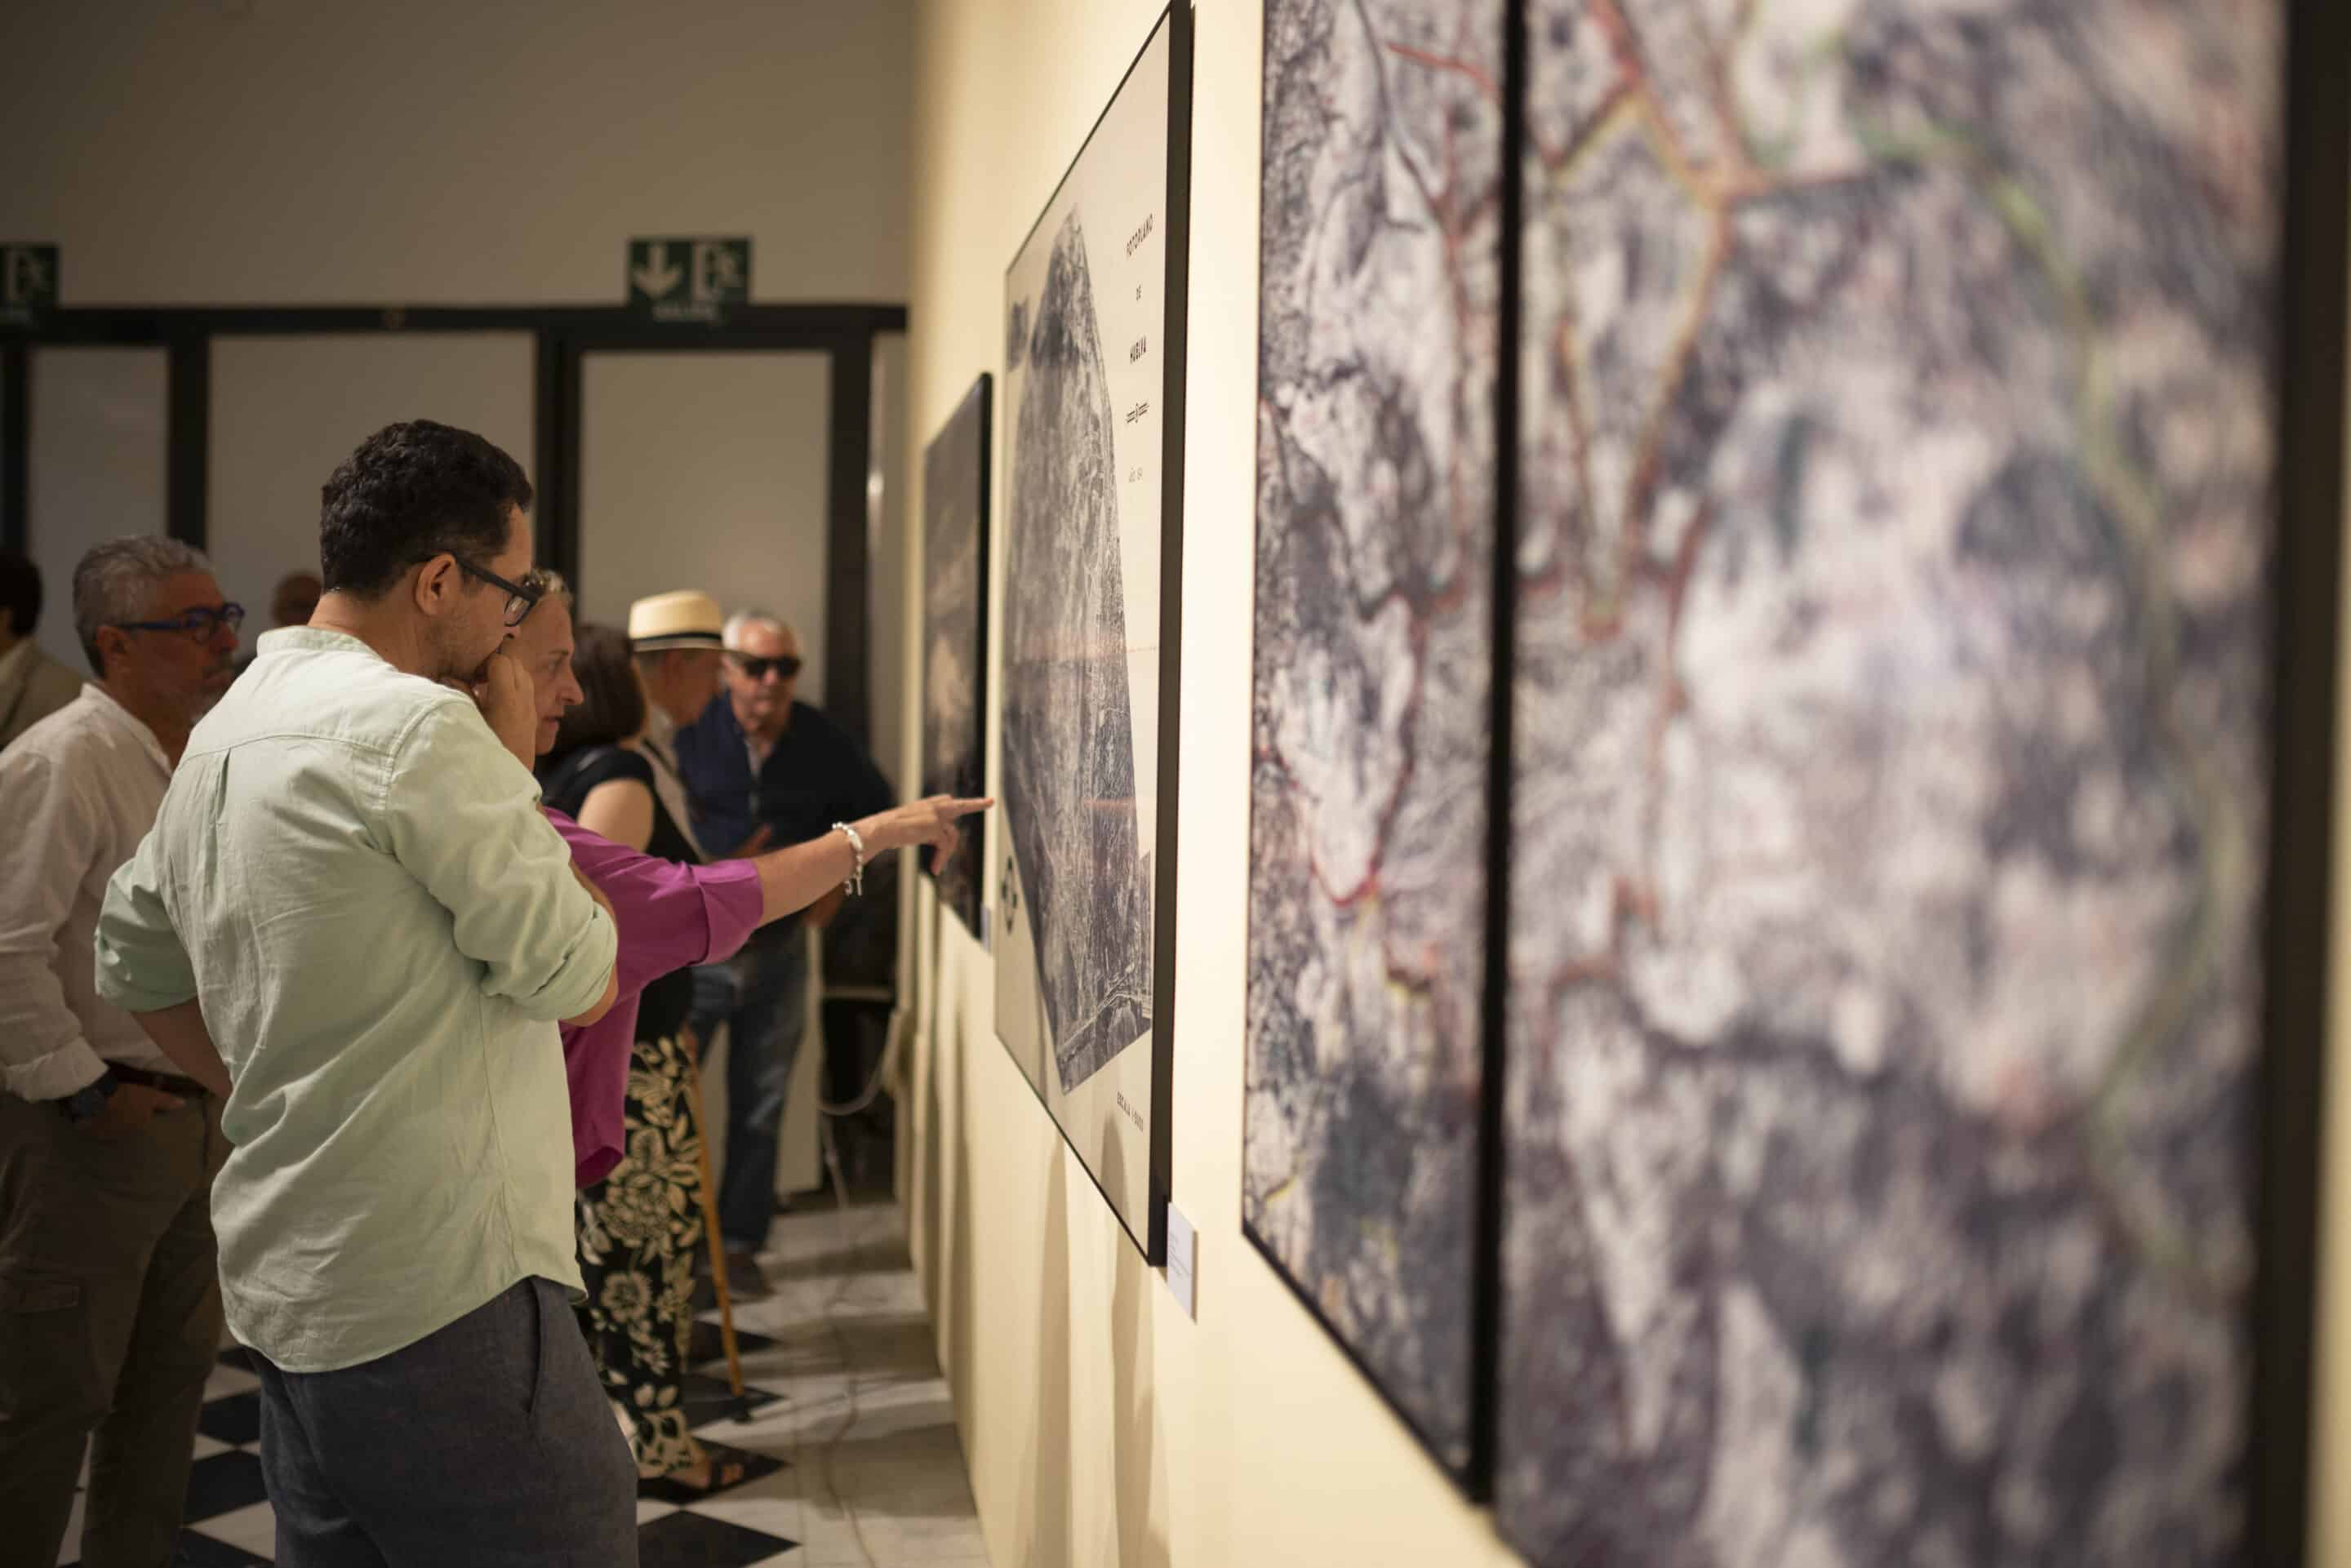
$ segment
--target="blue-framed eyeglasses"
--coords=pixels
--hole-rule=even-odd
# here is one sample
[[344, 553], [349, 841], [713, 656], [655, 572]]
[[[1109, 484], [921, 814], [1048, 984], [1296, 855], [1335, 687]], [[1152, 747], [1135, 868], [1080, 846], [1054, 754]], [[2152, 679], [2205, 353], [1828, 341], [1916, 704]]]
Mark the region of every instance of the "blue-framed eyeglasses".
[[108, 623], [116, 629], [137, 632], [172, 632], [186, 633], [201, 641], [209, 640], [220, 627], [226, 627], [233, 634], [246, 617], [245, 607], [234, 602], [225, 602], [216, 607], [196, 607], [170, 619]]

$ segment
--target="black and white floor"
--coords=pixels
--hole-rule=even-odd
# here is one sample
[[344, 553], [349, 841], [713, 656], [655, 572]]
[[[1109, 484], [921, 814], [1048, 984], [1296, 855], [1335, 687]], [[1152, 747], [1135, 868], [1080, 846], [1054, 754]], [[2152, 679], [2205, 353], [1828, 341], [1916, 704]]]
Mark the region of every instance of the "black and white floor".
[[[642, 1568], [906, 1568], [987, 1563], [949, 1395], [935, 1361], [922, 1291], [906, 1262], [902, 1213], [884, 1203], [842, 1212], [826, 1204], [779, 1219], [764, 1260], [777, 1294], [737, 1311], [748, 1405], [747, 1420], [733, 1406], [714, 1312], [698, 1329], [687, 1396], [700, 1435], [762, 1457], [744, 1483], [688, 1504], [639, 1501]], [[196, 1568], [240, 1568], [272, 1562], [275, 1527], [259, 1466], [257, 1384], [233, 1349], [214, 1372], [203, 1414], [178, 1563]], [[78, 1561], [80, 1523], [78, 1501], [61, 1562]]]

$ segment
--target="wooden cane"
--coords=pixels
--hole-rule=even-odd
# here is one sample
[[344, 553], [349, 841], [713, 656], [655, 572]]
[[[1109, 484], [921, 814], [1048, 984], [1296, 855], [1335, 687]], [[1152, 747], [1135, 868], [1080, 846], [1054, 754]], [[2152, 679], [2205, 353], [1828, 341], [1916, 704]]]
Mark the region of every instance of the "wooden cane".
[[725, 1254], [716, 1208], [701, 1083], [697, 1043], [690, 1026], [680, 1032], [688, 1064], [688, 1088], [699, 1134], [696, 1145], [700, 1186], [700, 1203], [712, 1264], [711, 1274], [721, 1320], [721, 1333], [731, 1390], [739, 1412], [747, 1397], [731, 1306]]

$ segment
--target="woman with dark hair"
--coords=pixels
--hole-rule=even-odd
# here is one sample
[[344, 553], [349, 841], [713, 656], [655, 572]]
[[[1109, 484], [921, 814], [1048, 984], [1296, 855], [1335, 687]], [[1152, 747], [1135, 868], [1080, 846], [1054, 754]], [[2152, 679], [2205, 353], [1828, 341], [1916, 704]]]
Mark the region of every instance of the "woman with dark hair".
[[637, 745], [649, 712], [627, 639], [608, 628], [572, 625], [570, 591], [554, 572], [540, 572], [536, 601], [507, 651], [533, 685], [543, 801], [579, 872], [605, 894], [621, 933], [612, 1011], [590, 1025], [563, 1030], [578, 1203], [579, 1264], [589, 1299], [579, 1313], [607, 1396], [636, 1457], [641, 1495], [684, 1502], [744, 1479], [751, 1455], [695, 1438], [682, 1400], [701, 1194], [701, 1143], [685, 1023], [691, 993], [690, 966], [728, 958], [758, 926], [782, 919], [861, 878], [870, 856], [924, 847], [950, 856], [961, 840], [957, 821], [992, 802], [934, 797], [870, 815], [796, 846], [703, 865], [661, 803]]
[[692, 862], [700, 859], [681, 826], [670, 815], [655, 793], [652, 763], [639, 749], [651, 713], [626, 634], [613, 628], [583, 622], [576, 629], [571, 669], [582, 696], [559, 720], [553, 748], [538, 761], [538, 771], [546, 802], [601, 836], [665, 859]]
[[[737, 1450], [709, 1448], [691, 1434], [680, 1395], [691, 1324], [695, 1249], [701, 1244], [701, 1210], [696, 1198], [702, 1134], [689, 1087], [690, 1049], [681, 1039], [692, 1001], [692, 973], [681, 967], [648, 984], [641, 993], [625, 1104], [621, 1163], [579, 1195], [580, 1260], [588, 1300], [578, 1311], [608, 1395], [622, 1419], [639, 1466], [642, 1492], [675, 1498], [723, 1489], [744, 1478], [746, 1462]], [[626, 636], [613, 628], [583, 622], [574, 632], [570, 668], [582, 699], [565, 712], [538, 769], [544, 803], [604, 838], [666, 861], [695, 864], [701, 858], [657, 796], [651, 761], [637, 750], [650, 712]], [[554, 608], [569, 611], [568, 591], [551, 582]]]

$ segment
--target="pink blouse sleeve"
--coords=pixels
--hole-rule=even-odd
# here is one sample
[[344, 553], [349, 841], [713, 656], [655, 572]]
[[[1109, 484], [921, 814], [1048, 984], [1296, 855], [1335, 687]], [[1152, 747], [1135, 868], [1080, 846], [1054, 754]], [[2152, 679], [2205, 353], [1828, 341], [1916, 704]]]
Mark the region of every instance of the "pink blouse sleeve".
[[613, 1008], [596, 1026], [561, 1030], [571, 1105], [576, 1182], [583, 1187], [601, 1178], [619, 1159], [638, 997], [647, 984], [676, 969], [732, 956], [759, 923], [764, 903], [755, 865], [745, 860], [693, 867], [644, 854], [589, 831], [560, 812], [545, 813], [571, 849], [575, 865], [601, 888], [612, 904], [619, 929], [619, 996]]

